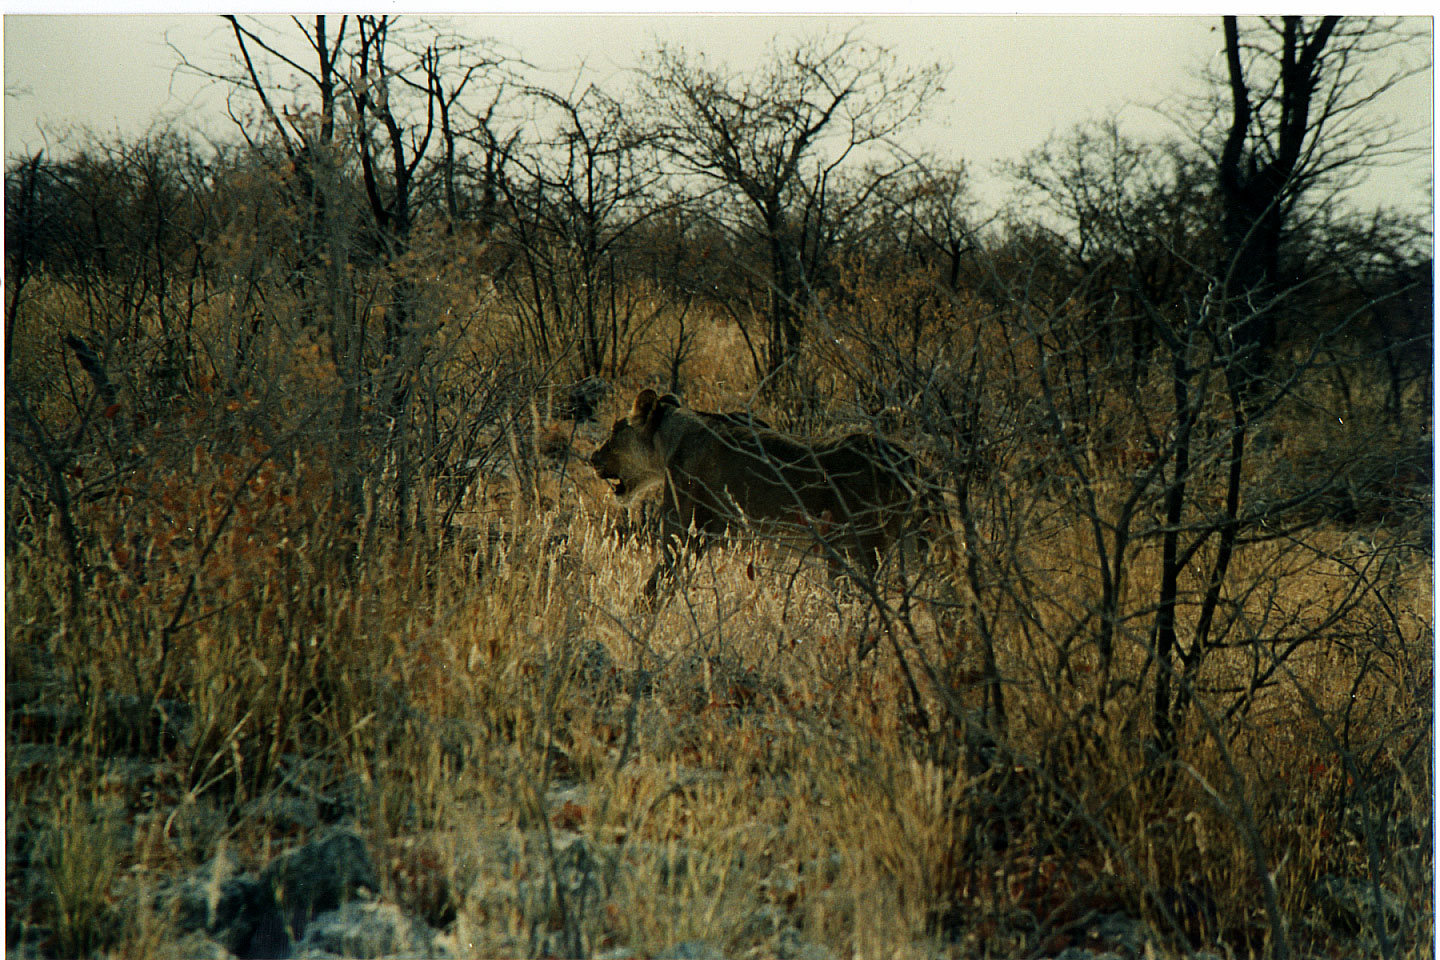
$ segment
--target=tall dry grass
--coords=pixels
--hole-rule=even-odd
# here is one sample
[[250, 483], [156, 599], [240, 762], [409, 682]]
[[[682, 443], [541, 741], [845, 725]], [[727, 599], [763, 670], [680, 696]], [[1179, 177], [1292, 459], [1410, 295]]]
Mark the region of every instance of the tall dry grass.
[[[1194, 698], [1174, 761], [1153, 754], [1153, 600], [1160, 562], [1154, 537], [1129, 542], [1113, 657], [1104, 663], [1091, 635], [1101, 591], [1091, 519], [1068, 498], [1074, 475], [1021, 470], [1018, 454], [976, 477], [973, 501], [990, 521], [888, 587], [880, 609], [809, 556], [741, 539], [707, 553], [657, 610], [636, 601], [658, 545], [583, 464], [600, 428], [556, 422], [544, 396], [524, 397], [458, 511], [448, 487], [418, 491], [420, 523], [404, 528], [346, 511], [326, 445], [277, 447], [224, 400], [147, 436], [164, 454], [72, 505], [79, 570], [67, 564], [67, 533], [37, 495], [10, 497], [7, 509], [7, 809], [9, 934], [53, 954], [147, 955], [177, 948], [158, 890], [227, 849], [253, 869], [327, 822], [351, 823], [370, 838], [389, 898], [439, 928], [462, 955], [655, 955], [699, 942], [730, 956], [1054, 956], [1071, 947], [1263, 957], [1277, 949], [1265, 878], [1295, 954], [1430, 955], [1432, 566], [1398, 522], [1360, 528], [1328, 522], [1242, 545], [1231, 565], [1227, 639], [1188, 678]], [[699, 407], [749, 408], [775, 422], [797, 423], [796, 411], [761, 393], [724, 321], [694, 317], [686, 396]], [[1133, 464], [1099, 458], [1090, 510], [1110, 520]], [[853, 420], [872, 418], [839, 365], [810, 384]], [[1336, 877], [1373, 891], [1375, 909], [1342, 905], [1324, 892]], [[613, 384], [601, 421], [620, 412], [647, 377]], [[1009, 362], [991, 392], [1028, 387], [1023, 361]], [[1183, 582], [1180, 626], [1192, 623], [1204, 582]], [[991, 580], [971, 581], [967, 558], [984, 555]], [[289, 384], [330, 375], [295, 363]], [[1002, 438], [1021, 454], [1045, 438]]]

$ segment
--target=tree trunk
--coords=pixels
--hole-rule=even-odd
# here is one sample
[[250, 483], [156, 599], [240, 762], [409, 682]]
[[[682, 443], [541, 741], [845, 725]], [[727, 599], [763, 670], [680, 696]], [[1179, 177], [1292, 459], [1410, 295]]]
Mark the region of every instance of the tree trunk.
[[1245, 76], [1237, 18], [1228, 15], [1223, 20], [1232, 105], [1232, 119], [1218, 170], [1222, 215], [1222, 237], [1227, 299], [1245, 312], [1232, 322], [1234, 355], [1230, 372], [1234, 383], [1245, 392], [1265, 373], [1276, 338], [1276, 316], [1270, 299], [1278, 279], [1281, 246], [1288, 214], [1300, 190], [1294, 178], [1310, 133], [1310, 105], [1320, 70], [1319, 57], [1340, 19], [1326, 16], [1312, 34], [1304, 34], [1302, 17], [1285, 17], [1279, 97], [1281, 112], [1268, 162], [1260, 165], [1254, 145], [1247, 147], [1254, 123], [1255, 105]]

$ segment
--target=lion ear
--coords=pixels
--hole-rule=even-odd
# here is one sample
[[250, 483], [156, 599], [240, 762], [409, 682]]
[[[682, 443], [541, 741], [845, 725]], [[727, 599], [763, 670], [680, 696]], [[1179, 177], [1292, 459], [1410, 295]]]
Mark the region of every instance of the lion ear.
[[679, 403], [678, 399], [672, 395], [658, 396], [655, 391], [647, 388], [637, 396], [631, 418], [632, 423], [638, 428], [651, 435], [658, 429], [668, 407], [677, 407]]
[[643, 424], [647, 422], [659, 403], [659, 397], [653, 389], [645, 388], [637, 396], [632, 409], [631, 420], [637, 424]]

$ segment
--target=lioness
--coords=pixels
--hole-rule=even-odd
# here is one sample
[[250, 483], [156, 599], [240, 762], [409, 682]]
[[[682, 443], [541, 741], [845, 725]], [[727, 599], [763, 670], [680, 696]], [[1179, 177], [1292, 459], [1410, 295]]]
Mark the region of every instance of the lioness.
[[744, 414], [703, 413], [681, 406], [675, 397], [646, 389], [637, 396], [631, 414], [616, 421], [610, 437], [590, 459], [595, 470], [621, 497], [657, 484], [663, 484], [664, 554], [646, 584], [645, 595], [654, 597], [659, 581], [673, 573], [682, 547], [688, 543], [694, 552], [703, 551], [709, 538], [745, 524], [788, 539], [803, 537], [831, 548], [825, 552], [832, 561], [846, 558], [873, 572], [883, 551], [904, 537], [906, 524], [920, 494], [917, 465], [911, 454], [879, 438], [858, 433], [812, 446], [785, 435]]

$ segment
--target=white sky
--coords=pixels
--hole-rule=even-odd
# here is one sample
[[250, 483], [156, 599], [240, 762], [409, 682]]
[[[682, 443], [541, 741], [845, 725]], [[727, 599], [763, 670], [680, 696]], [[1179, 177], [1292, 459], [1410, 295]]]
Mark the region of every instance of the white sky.
[[[1222, 46], [1218, 15], [1194, 16], [801, 16], [769, 17], [746, 15], [670, 16], [518, 15], [446, 17], [464, 35], [498, 39], [530, 62], [552, 71], [552, 84], [563, 87], [583, 58], [597, 75], [623, 81], [623, 71], [661, 40], [738, 66], [755, 59], [776, 35], [808, 34], [862, 23], [861, 35], [915, 64], [941, 60], [952, 67], [943, 95], [915, 142], [946, 160], [965, 160], [982, 194], [993, 161], [1018, 160], [1053, 134], [1065, 135], [1075, 124], [1120, 111], [1125, 131], [1143, 137], [1178, 133], [1154, 109], [1205, 89], [1198, 75], [1207, 62], [1218, 61]], [[177, 59], [167, 40], [196, 61], [220, 68], [234, 50], [228, 27], [214, 15], [4, 16], [5, 155], [37, 150], [78, 127], [102, 135], [133, 135], [166, 118], [224, 136], [228, 126], [218, 94], [195, 78], [172, 73]], [[1407, 210], [1430, 210], [1432, 156], [1398, 169], [1373, 171], [1353, 199], [1358, 205], [1398, 204]], [[1427, 149], [1433, 145], [1433, 76], [1429, 72], [1393, 92], [1382, 106]]]

